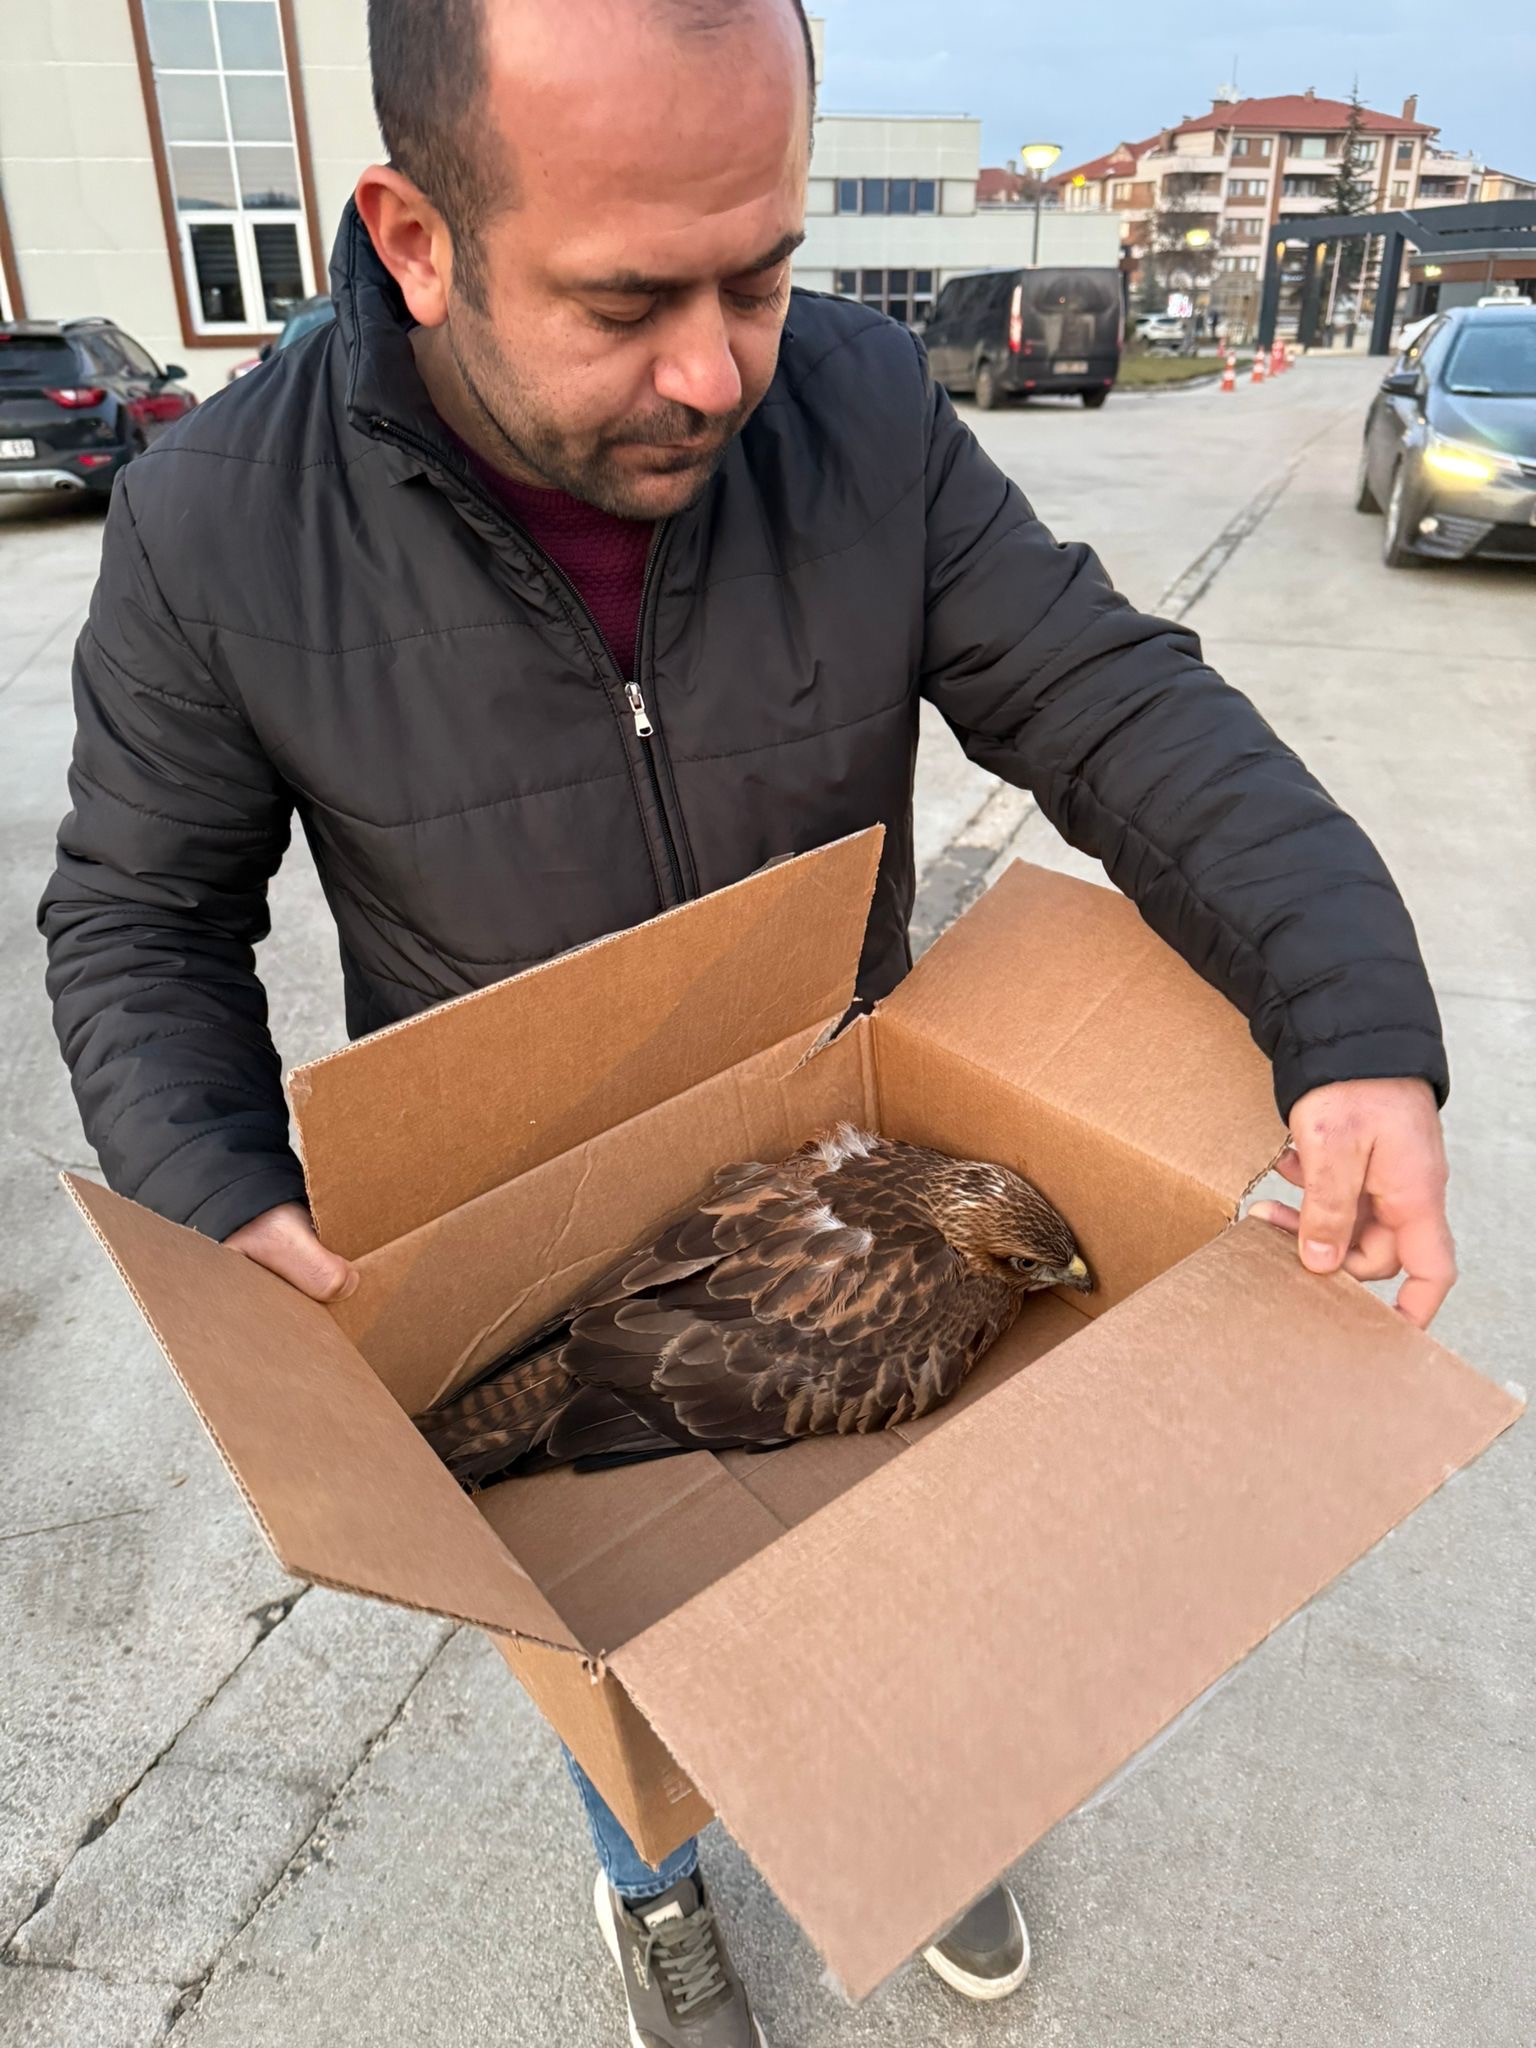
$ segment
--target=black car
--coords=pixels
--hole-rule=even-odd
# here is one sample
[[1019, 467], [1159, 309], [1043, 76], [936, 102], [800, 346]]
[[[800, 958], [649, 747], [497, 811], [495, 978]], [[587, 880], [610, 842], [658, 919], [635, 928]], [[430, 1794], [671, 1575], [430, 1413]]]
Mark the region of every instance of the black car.
[[70, 491], [108, 494], [117, 471], [167, 426], [197, 405], [197, 399], [184, 382], [186, 372], [177, 365], [160, 366], [136, 341], [105, 319], [82, 319], [62, 323], [0, 322], [0, 492]]
[[1368, 415], [1357, 483], [1357, 507], [1364, 513], [1386, 512], [1383, 558], [1394, 569], [1424, 559], [1497, 558], [1536, 561], [1536, 305], [1501, 305], [1451, 309], [1418, 334], [1384, 381]]
[[950, 281], [943, 289], [922, 332], [935, 379], [952, 392], [973, 394], [979, 408], [988, 411], [1008, 398], [1077, 393], [1088, 408], [1102, 407], [1116, 381], [1124, 335], [1124, 305], [1120, 272], [1114, 268], [1045, 268], [987, 272]]

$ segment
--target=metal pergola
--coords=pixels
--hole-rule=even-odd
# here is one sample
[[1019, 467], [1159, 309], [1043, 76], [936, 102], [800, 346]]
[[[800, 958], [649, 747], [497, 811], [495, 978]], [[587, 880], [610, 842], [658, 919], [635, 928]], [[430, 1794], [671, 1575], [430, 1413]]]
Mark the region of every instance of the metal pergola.
[[1536, 263], [1536, 201], [1495, 201], [1439, 207], [1418, 214], [1407, 209], [1371, 215], [1322, 215], [1276, 222], [1270, 233], [1258, 337], [1260, 348], [1271, 348], [1277, 334], [1285, 245], [1306, 245], [1299, 340], [1306, 347], [1316, 340], [1329, 247], [1341, 241], [1381, 237], [1383, 244], [1370, 351], [1374, 355], [1389, 354], [1405, 248], [1410, 244], [1423, 256], [1452, 261], [1527, 255]]

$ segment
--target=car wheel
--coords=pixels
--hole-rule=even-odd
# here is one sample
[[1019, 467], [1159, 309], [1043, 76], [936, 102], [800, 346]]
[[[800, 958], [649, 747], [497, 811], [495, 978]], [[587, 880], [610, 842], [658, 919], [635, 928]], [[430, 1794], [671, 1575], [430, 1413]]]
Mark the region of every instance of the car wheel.
[[995, 409], [1001, 404], [1002, 394], [994, 369], [990, 363], [983, 361], [976, 370], [974, 397], [977, 408], [985, 412]]
[[1356, 510], [1364, 514], [1380, 516], [1382, 509], [1371, 486], [1369, 470], [1369, 445], [1366, 441], [1362, 446], [1357, 475], [1355, 503]]
[[1412, 491], [1408, 459], [1399, 462], [1395, 471], [1386, 516], [1386, 525], [1383, 540], [1383, 559], [1388, 567], [1396, 569], [1417, 566], [1423, 559], [1415, 553], [1412, 544], [1412, 530], [1417, 518], [1410, 506]]
[[1086, 409], [1101, 409], [1105, 404], [1110, 394], [1108, 390], [1086, 391], [1081, 394], [1082, 402]]

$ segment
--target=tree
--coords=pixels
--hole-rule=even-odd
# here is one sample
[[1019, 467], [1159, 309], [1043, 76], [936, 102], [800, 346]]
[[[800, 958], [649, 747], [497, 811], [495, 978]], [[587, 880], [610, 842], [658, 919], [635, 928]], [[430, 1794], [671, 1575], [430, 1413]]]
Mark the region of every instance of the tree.
[[[1323, 211], [1330, 216], [1354, 216], [1370, 211], [1375, 197], [1375, 179], [1366, 174], [1367, 139], [1364, 116], [1365, 110], [1356, 79], [1350, 95], [1348, 120], [1341, 147], [1339, 166]], [[1365, 238], [1355, 237], [1339, 242], [1330, 302], [1341, 291], [1353, 291], [1362, 273], [1365, 254]]]
[[[1219, 231], [1219, 197], [1175, 194], [1164, 199], [1149, 222], [1150, 236], [1144, 267], [1148, 283], [1147, 304], [1158, 308], [1173, 292], [1186, 291], [1192, 294], [1209, 288], [1217, 255], [1216, 238]], [[1186, 238], [1192, 231], [1203, 231], [1211, 238], [1203, 247], [1191, 248]]]

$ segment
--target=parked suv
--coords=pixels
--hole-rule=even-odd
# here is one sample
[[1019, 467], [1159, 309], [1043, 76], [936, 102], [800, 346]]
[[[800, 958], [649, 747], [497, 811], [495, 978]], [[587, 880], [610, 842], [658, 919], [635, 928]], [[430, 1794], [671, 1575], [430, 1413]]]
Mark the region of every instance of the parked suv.
[[116, 472], [168, 425], [195, 407], [197, 400], [184, 382], [186, 372], [176, 364], [162, 367], [135, 341], [106, 319], [82, 319], [62, 323], [0, 322], [0, 492], [39, 491], [109, 492]]
[[1112, 268], [1044, 268], [990, 272], [953, 280], [944, 286], [922, 333], [935, 379], [951, 391], [974, 394], [977, 406], [988, 411], [1009, 397], [1076, 393], [1090, 409], [1103, 405], [1116, 380], [1125, 329], [1120, 272]]
[[1383, 554], [1389, 567], [1402, 568], [1423, 557], [1459, 561], [1473, 556], [1536, 561], [1536, 305], [1517, 302], [1449, 310], [1413, 339], [1381, 386], [1367, 417], [1355, 498], [1361, 512], [1386, 512]]

